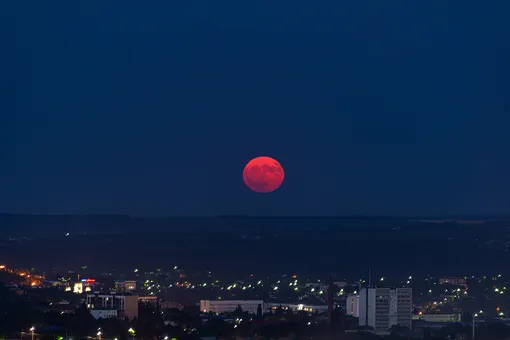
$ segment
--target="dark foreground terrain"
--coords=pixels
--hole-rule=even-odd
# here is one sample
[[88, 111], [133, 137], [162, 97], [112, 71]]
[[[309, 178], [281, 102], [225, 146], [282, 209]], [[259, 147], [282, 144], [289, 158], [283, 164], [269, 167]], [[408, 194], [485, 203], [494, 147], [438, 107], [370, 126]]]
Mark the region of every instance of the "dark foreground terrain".
[[354, 278], [367, 273], [369, 266], [375, 275], [407, 274], [412, 275], [489, 275], [508, 271], [510, 236], [510, 220], [505, 218], [448, 220], [381, 217], [303, 218], [267, 218], [229, 217], [207, 218], [133, 218], [126, 216], [46, 216], [0, 215], [0, 261], [12, 266], [33, 267], [42, 270], [53, 268], [74, 268], [83, 266], [106, 271], [114, 270], [167, 268], [175, 265], [198, 270], [209, 269], [217, 273], [234, 277], [251, 273], [264, 274], [284, 272], [295, 272], [307, 275], [324, 275], [335, 274], [339, 277]]

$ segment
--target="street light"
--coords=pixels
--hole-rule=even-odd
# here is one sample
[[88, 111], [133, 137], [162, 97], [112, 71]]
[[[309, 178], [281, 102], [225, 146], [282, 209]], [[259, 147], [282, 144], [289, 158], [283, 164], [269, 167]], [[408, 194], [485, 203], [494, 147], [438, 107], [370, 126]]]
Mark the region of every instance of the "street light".
[[481, 310], [480, 309], [479, 313], [475, 313], [472, 318], [472, 339], [475, 339], [475, 322], [477, 321], [475, 321], [478, 316], [484, 312]]
[[31, 339], [34, 340], [34, 337], [35, 327], [32, 326], [30, 329], [31, 335]]
[[133, 340], [135, 337], [135, 330], [133, 328], [129, 328], [128, 331], [132, 338]]

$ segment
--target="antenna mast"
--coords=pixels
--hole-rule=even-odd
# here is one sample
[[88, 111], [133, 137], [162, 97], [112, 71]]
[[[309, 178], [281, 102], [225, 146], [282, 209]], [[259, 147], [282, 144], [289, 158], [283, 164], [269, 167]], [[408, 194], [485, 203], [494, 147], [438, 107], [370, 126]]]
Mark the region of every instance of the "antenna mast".
[[368, 324], [369, 306], [369, 289], [371, 285], [371, 270], [369, 267], [369, 271], [368, 284], [366, 288], [366, 308], [365, 321], [365, 325], [366, 327], [370, 326]]

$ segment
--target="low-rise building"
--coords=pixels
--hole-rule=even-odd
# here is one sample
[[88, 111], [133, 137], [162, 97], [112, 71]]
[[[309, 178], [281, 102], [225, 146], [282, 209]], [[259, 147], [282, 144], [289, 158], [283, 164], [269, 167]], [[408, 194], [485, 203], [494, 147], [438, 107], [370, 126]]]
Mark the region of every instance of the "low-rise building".
[[321, 305], [299, 304], [277, 303], [267, 303], [264, 310], [269, 310], [276, 311], [281, 308], [282, 310], [287, 311], [298, 312], [303, 311], [309, 313], [325, 313], [329, 310], [327, 305]]
[[92, 316], [96, 319], [102, 319], [117, 318], [118, 316], [118, 311], [115, 309], [101, 308], [97, 308], [99, 309], [90, 309], [90, 312]]
[[439, 278], [439, 284], [450, 284], [456, 286], [466, 286], [466, 282], [465, 278], [457, 277], [441, 277], [443, 278]]
[[165, 309], [175, 309], [182, 310], [184, 309], [184, 305], [178, 302], [174, 301], [168, 301], [161, 299], [159, 302], [160, 308]]
[[136, 291], [137, 285], [135, 280], [119, 280], [114, 282], [114, 290], [118, 292], [132, 292]]
[[155, 305], [159, 304], [158, 303], [158, 297], [154, 296], [139, 296], [138, 299], [139, 302], [142, 303], [149, 303]]
[[413, 315], [413, 320], [421, 320], [426, 322], [449, 323], [459, 323], [463, 320], [461, 314], [455, 313], [451, 314], [425, 314]]
[[349, 295], [346, 300], [346, 314], [355, 317], [359, 317], [360, 313], [359, 304], [359, 295]]
[[200, 300], [200, 311], [206, 313], [210, 312], [219, 314], [233, 312], [239, 307], [244, 311], [252, 314], [256, 314], [259, 306], [264, 307], [264, 301], [260, 300]]

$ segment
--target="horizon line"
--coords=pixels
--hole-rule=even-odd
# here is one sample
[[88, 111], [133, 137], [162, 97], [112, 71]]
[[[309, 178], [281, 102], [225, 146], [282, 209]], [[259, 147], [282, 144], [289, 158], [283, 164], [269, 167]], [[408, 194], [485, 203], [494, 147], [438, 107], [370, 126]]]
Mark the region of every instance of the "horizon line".
[[327, 215], [259, 215], [237, 214], [200, 215], [136, 215], [117, 213], [18, 213], [0, 212], [0, 216], [14, 216], [37, 217], [109, 217], [140, 218], [148, 218], [159, 219], [163, 218], [174, 219], [210, 219], [233, 218], [250, 218], [254, 219], [275, 218], [293, 218], [316, 219], [327, 219], [362, 218], [394, 218], [417, 219], [421, 220], [434, 219], [454, 220], [463, 219], [477, 219], [510, 218], [510, 214], [481, 213], [473, 214], [383, 214], [349, 214]]

